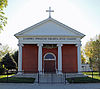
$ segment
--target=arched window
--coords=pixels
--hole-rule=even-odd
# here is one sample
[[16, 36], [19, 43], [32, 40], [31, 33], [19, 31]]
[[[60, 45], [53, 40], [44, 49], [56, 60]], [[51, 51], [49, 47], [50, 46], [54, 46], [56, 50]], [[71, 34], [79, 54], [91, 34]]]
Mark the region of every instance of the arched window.
[[55, 55], [51, 53], [47, 53], [44, 57], [44, 60], [55, 60]]

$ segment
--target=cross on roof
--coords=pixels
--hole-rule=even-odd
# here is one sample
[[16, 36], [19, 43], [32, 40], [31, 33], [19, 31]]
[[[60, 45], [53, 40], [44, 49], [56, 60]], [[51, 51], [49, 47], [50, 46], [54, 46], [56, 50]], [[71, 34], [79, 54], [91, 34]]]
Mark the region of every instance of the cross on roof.
[[54, 11], [53, 9], [52, 11], [50, 6], [48, 11], [47, 9], [46, 12], [49, 12], [49, 18], [51, 18], [51, 12], [55, 12]]

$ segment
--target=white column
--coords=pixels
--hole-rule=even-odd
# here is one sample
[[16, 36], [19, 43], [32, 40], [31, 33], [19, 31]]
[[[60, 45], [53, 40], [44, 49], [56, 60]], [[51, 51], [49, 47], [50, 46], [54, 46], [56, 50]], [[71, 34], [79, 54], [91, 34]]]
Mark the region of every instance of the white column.
[[38, 44], [38, 69], [39, 73], [42, 73], [42, 48], [43, 44], [39, 43], [41, 44]]
[[18, 44], [19, 48], [18, 59], [18, 74], [22, 74], [22, 47], [25, 46], [21, 43]]
[[57, 44], [58, 48], [58, 74], [62, 74], [62, 44]]
[[78, 73], [82, 72], [81, 71], [81, 49], [80, 51], [81, 44], [77, 44], [76, 47], [77, 45], [77, 59], [78, 69]]

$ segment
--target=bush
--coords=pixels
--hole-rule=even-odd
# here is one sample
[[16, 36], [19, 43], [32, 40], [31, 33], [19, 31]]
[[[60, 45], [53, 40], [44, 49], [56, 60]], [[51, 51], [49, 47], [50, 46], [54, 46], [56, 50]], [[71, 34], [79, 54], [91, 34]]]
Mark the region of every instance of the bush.
[[0, 64], [0, 74], [4, 74], [5, 70], [4, 66], [1, 62]]
[[10, 55], [8, 52], [2, 59], [2, 61], [1, 59], [2, 63], [6, 66], [4, 67], [9, 70], [10, 69], [16, 69], [16, 65], [17, 66], [15, 61], [14, 60]]

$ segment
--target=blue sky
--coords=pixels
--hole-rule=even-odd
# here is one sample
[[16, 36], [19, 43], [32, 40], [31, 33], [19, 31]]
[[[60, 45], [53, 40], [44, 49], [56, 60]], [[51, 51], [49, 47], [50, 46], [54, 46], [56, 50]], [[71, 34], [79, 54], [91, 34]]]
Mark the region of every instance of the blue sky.
[[6, 15], [8, 18], [8, 23], [6, 27], [5, 26], [4, 31], [1, 32], [0, 37], [0, 43], [2, 43], [2, 45], [8, 44], [13, 49], [17, 49], [18, 40], [14, 37], [14, 34], [20, 31], [45, 19], [48, 18], [48, 13], [46, 13], [46, 11], [50, 5], [51, 7], [54, 11], [52, 14], [52, 18], [53, 18], [72, 28], [85, 34], [86, 35], [82, 40], [82, 45], [84, 46], [87, 41], [89, 41], [90, 38], [94, 37], [99, 34], [100, 34], [100, 0], [8, 0], [8, 5], [6, 9], [5, 10]]

